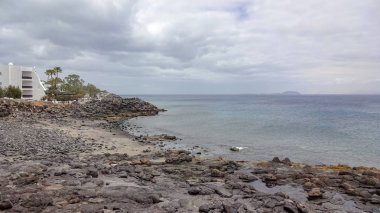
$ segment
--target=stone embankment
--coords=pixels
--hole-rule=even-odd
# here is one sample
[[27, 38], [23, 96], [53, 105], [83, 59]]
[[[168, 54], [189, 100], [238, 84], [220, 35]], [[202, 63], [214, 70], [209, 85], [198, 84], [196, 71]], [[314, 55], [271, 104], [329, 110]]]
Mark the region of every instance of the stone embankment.
[[148, 116], [157, 115], [160, 110], [155, 106], [138, 98], [123, 98], [119, 96], [113, 94], [109, 94], [109, 95], [100, 100], [94, 100], [87, 102], [83, 104], [73, 104], [72, 108], [70, 112], [73, 116], [86, 117], [103, 117], [112, 116], [121, 117], [134, 115], [143, 116]]
[[109, 94], [100, 100], [91, 100], [82, 104], [75, 102], [70, 104], [60, 103], [55, 104], [51, 102], [39, 101], [9, 100], [11, 99], [0, 99], [0, 117], [23, 115], [26, 113], [38, 113], [42, 116], [46, 116], [53, 115], [53, 117], [95, 118], [119, 117], [146, 116], [157, 115], [159, 111], [162, 111], [155, 106], [138, 98], [123, 98], [113, 94]]

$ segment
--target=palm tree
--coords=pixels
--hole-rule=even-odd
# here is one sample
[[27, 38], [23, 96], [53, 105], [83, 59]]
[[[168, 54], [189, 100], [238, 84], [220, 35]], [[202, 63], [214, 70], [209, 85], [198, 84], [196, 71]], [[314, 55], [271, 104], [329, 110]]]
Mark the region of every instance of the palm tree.
[[59, 78], [54, 78], [49, 81], [51, 82], [49, 82], [52, 87], [52, 88], [56, 90], [57, 89], [59, 84], [63, 83], [63, 80]]
[[54, 72], [54, 73], [58, 79], [59, 72], [60, 73], [62, 73], [62, 71], [61, 67], [55, 67], [53, 68]]
[[49, 69], [45, 71], [46, 76], [47, 75], [49, 81], [50, 77], [51, 79], [52, 77], [54, 73], [55, 72], [51, 69]]
[[51, 77], [52, 79], [55, 74], [56, 76], [56, 71], [53, 67], [53, 69], [51, 69]]
[[48, 77], [48, 79], [46, 82], [49, 86], [47, 94], [50, 98], [52, 98], [56, 97], [59, 91], [59, 87], [63, 82], [64, 81], [57, 76], [59, 75], [57, 74], [62, 73], [62, 69], [59, 67], [54, 67], [54, 68], [46, 70], [45, 73]]

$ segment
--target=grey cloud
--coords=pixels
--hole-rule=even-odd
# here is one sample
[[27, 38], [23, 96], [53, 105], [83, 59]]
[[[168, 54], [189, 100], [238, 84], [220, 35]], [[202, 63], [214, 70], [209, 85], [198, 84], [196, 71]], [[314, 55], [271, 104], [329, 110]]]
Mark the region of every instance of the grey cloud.
[[[148, 0], [59, 0], [55, 1], [41, 0], [22, 0], [18, 1], [4, 0], [0, 2], [0, 63], [12, 61], [19, 64], [35, 65], [42, 74], [44, 69], [54, 66], [61, 66], [66, 73], [78, 72], [84, 78], [118, 93], [221, 93], [231, 91], [237, 93], [245, 93], [254, 92], [261, 93], [285, 90], [298, 90], [311, 93], [320, 92], [328, 93], [341, 92], [380, 92], [380, 87], [370, 79], [380, 79], [380, 73], [376, 72], [380, 69], [380, 15], [378, 11], [380, 4], [378, 0], [312, 0], [308, 1], [298, 0], [281, 1], [275, 0], [196, 0], [192, 1]], [[346, 79], [348, 74], [351, 80], [348, 84], [338, 79]], [[365, 77], [368, 80], [364, 91], [362, 90]], [[175, 86], [187, 85], [176, 91]]]

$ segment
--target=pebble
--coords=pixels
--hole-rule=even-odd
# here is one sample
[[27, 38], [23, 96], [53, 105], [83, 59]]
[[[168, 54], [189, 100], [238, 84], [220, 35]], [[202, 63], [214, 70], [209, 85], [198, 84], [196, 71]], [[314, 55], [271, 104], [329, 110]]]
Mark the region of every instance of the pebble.
[[321, 198], [322, 196], [322, 194], [320, 188], [312, 188], [308, 193], [308, 197], [310, 200], [315, 199]]
[[375, 194], [373, 195], [372, 196], [370, 202], [374, 204], [380, 204], [380, 196], [376, 194]]
[[98, 176], [98, 171], [96, 169], [92, 168], [90, 169], [88, 169], [86, 175], [90, 176], [94, 178], [97, 178]]
[[241, 174], [240, 176], [239, 174], [239, 179], [240, 179], [244, 182], [250, 182], [258, 180], [258, 179], [255, 175], [247, 174]]
[[224, 177], [224, 175], [220, 170], [216, 169], [212, 169], [211, 172], [211, 176], [214, 177]]
[[235, 152], [239, 152], [241, 150], [237, 147], [231, 147], [230, 150]]

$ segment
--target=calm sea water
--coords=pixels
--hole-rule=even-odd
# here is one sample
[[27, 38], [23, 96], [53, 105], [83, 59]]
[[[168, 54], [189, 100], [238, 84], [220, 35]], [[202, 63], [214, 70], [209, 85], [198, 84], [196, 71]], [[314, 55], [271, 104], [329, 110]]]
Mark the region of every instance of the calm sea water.
[[[303, 95], [295, 96], [273, 95], [156, 95], [154, 96], [137, 96], [169, 111], [156, 116], [133, 119], [131, 123], [142, 127], [137, 134], [158, 134], [163, 133], [175, 135], [182, 139], [178, 144], [187, 147], [200, 146], [208, 151], [206, 155], [220, 155], [230, 159], [241, 160], [271, 160], [275, 155], [281, 158], [288, 157], [294, 161], [309, 163], [315, 163], [332, 164], [343, 163], [355, 166], [359, 165], [380, 167], [380, 96], [370, 95]], [[228, 149], [232, 146], [247, 147], [239, 152], [232, 152]]]

